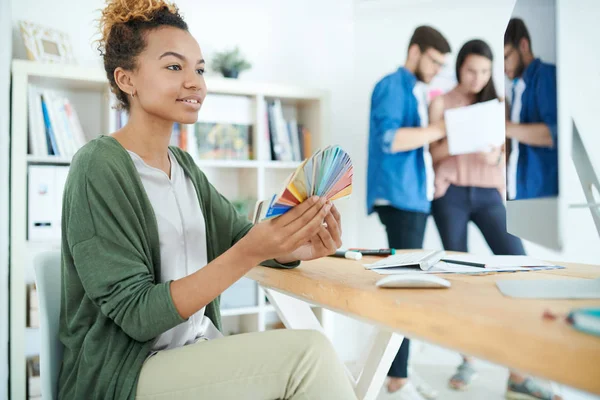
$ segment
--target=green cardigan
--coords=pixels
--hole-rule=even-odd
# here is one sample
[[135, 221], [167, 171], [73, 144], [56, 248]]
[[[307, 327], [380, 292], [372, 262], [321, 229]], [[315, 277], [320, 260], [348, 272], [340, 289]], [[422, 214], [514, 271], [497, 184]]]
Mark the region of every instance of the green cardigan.
[[[156, 218], [137, 171], [129, 155], [116, 139], [109, 136], [101, 136], [84, 146], [73, 158], [64, 193], [62, 215], [62, 285], [59, 336], [64, 346], [63, 362], [59, 378], [59, 399], [134, 399], [140, 370], [157, 336], [184, 321], [175, 308], [170, 291], [170, 282], [157, 283], [161, 268], [159, 239]], [[227, 250], [247, 233], [252, 225], [248, 219], [239, 215], [229, 201], [217, 192], [187, 153], [172, 146], [171, 151], [195, 186], [206, 223], [207, 253], [209, 262]], [[215, 298], [205, 309], [205, 315], [210, 318], [217, 328], [221, 329], [219, 298]], [[261, 264], [266, 266], [292, 268], [299, 264], [281, 265], [271, 260]]]

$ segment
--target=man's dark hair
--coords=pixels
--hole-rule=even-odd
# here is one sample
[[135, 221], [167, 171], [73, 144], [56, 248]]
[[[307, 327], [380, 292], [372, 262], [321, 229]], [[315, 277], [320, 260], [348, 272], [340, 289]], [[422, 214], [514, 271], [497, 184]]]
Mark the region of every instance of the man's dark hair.
[[507, 27], [505, 31], [504, 40], [504, 45], [509, 44], [518, 49], [520, 41], [524, 38], [528, 40], [530, 51], [532, 50], [531, 39], [528, 30], [523, 20], [519, 18], [512, 18], [509, 22]]
[[429, 26], [418, 26], [415, 30], [410, 40], [409, 49], [414, 44], [418, 45], [421, 52], [423, 52], [430, 48], [437, 50], [443, 54], [450, 53], [451, 49], [449, 44], [445, 37], [437, 30]]

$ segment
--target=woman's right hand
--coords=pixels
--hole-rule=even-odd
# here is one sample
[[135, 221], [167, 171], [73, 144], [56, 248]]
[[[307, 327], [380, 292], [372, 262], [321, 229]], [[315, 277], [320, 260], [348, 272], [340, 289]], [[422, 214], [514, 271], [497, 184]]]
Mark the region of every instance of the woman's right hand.
[[282, 215], [276, 218], [260, 222], [253, 227], [239, 243], [244, 246], [244, 250], [248, 255], [257, 259], [257, 263], [266, 260], [284, 257], [303, 245], [319, 232], [327, 215], [331, 208], [331, 204], [326, 204], [326, 198], [320, 198], [313, 196]]

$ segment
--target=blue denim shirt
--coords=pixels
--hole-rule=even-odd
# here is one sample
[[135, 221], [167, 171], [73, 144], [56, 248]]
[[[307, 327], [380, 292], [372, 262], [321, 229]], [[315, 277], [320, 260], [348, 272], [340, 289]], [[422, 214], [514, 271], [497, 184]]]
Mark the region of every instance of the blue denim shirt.
[[558, 146], [557, 123], [557, 97], [556, 66], [544, 63], [539, 59], [535, 59], [528, 66], [522, 75], [526, 86], [522, 96], [522, 106], [520, 114], [520, 123], [545, 123], [549, 128], [553, 141], [553, 147], [537, 147], [519, 143], [519, 154], [517, 166], [516, 199], [522, 199], [558, 196]]
[[376, 84], [371, 99], [368, 158], [367, 185], [367, 213], [371, 214], [374, 210], [375, 200], [386, 200], [392, 206], [402, 210], [429, 213], [430, 209], [430, 202], [427, 198], [426, 187], [426, 170], [423, 155], [423, 148], [402, 152], [392, 153], [392, 146], [397, 129], [405, 127], [419, 127], [421, 122], [418, 112], [418, 103], [413, 93], [413, 89], [416, 83], [415, 75], [402, 66], [395, 72], [386, 76]]

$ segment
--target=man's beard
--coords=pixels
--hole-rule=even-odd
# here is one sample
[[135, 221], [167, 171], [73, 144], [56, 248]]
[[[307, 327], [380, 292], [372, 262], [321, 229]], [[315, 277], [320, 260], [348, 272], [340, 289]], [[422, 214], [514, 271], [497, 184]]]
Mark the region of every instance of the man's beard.
[[427, 83], [424, 78], [423, 74], [421, 70], [421, 64], [422, 58], [419, 62], [415, 71], [415, 75], [418, 80], [419, 81]]
[[521, 77], [525, 69], [525, 66], [523, 60], [522, 54], [519, 49], [518, 51], [517, 49], [518, 58], [519, 58], [517, 67], [515, 69], [515, 75], [514, 73], [515, 78], [517, 78]]

